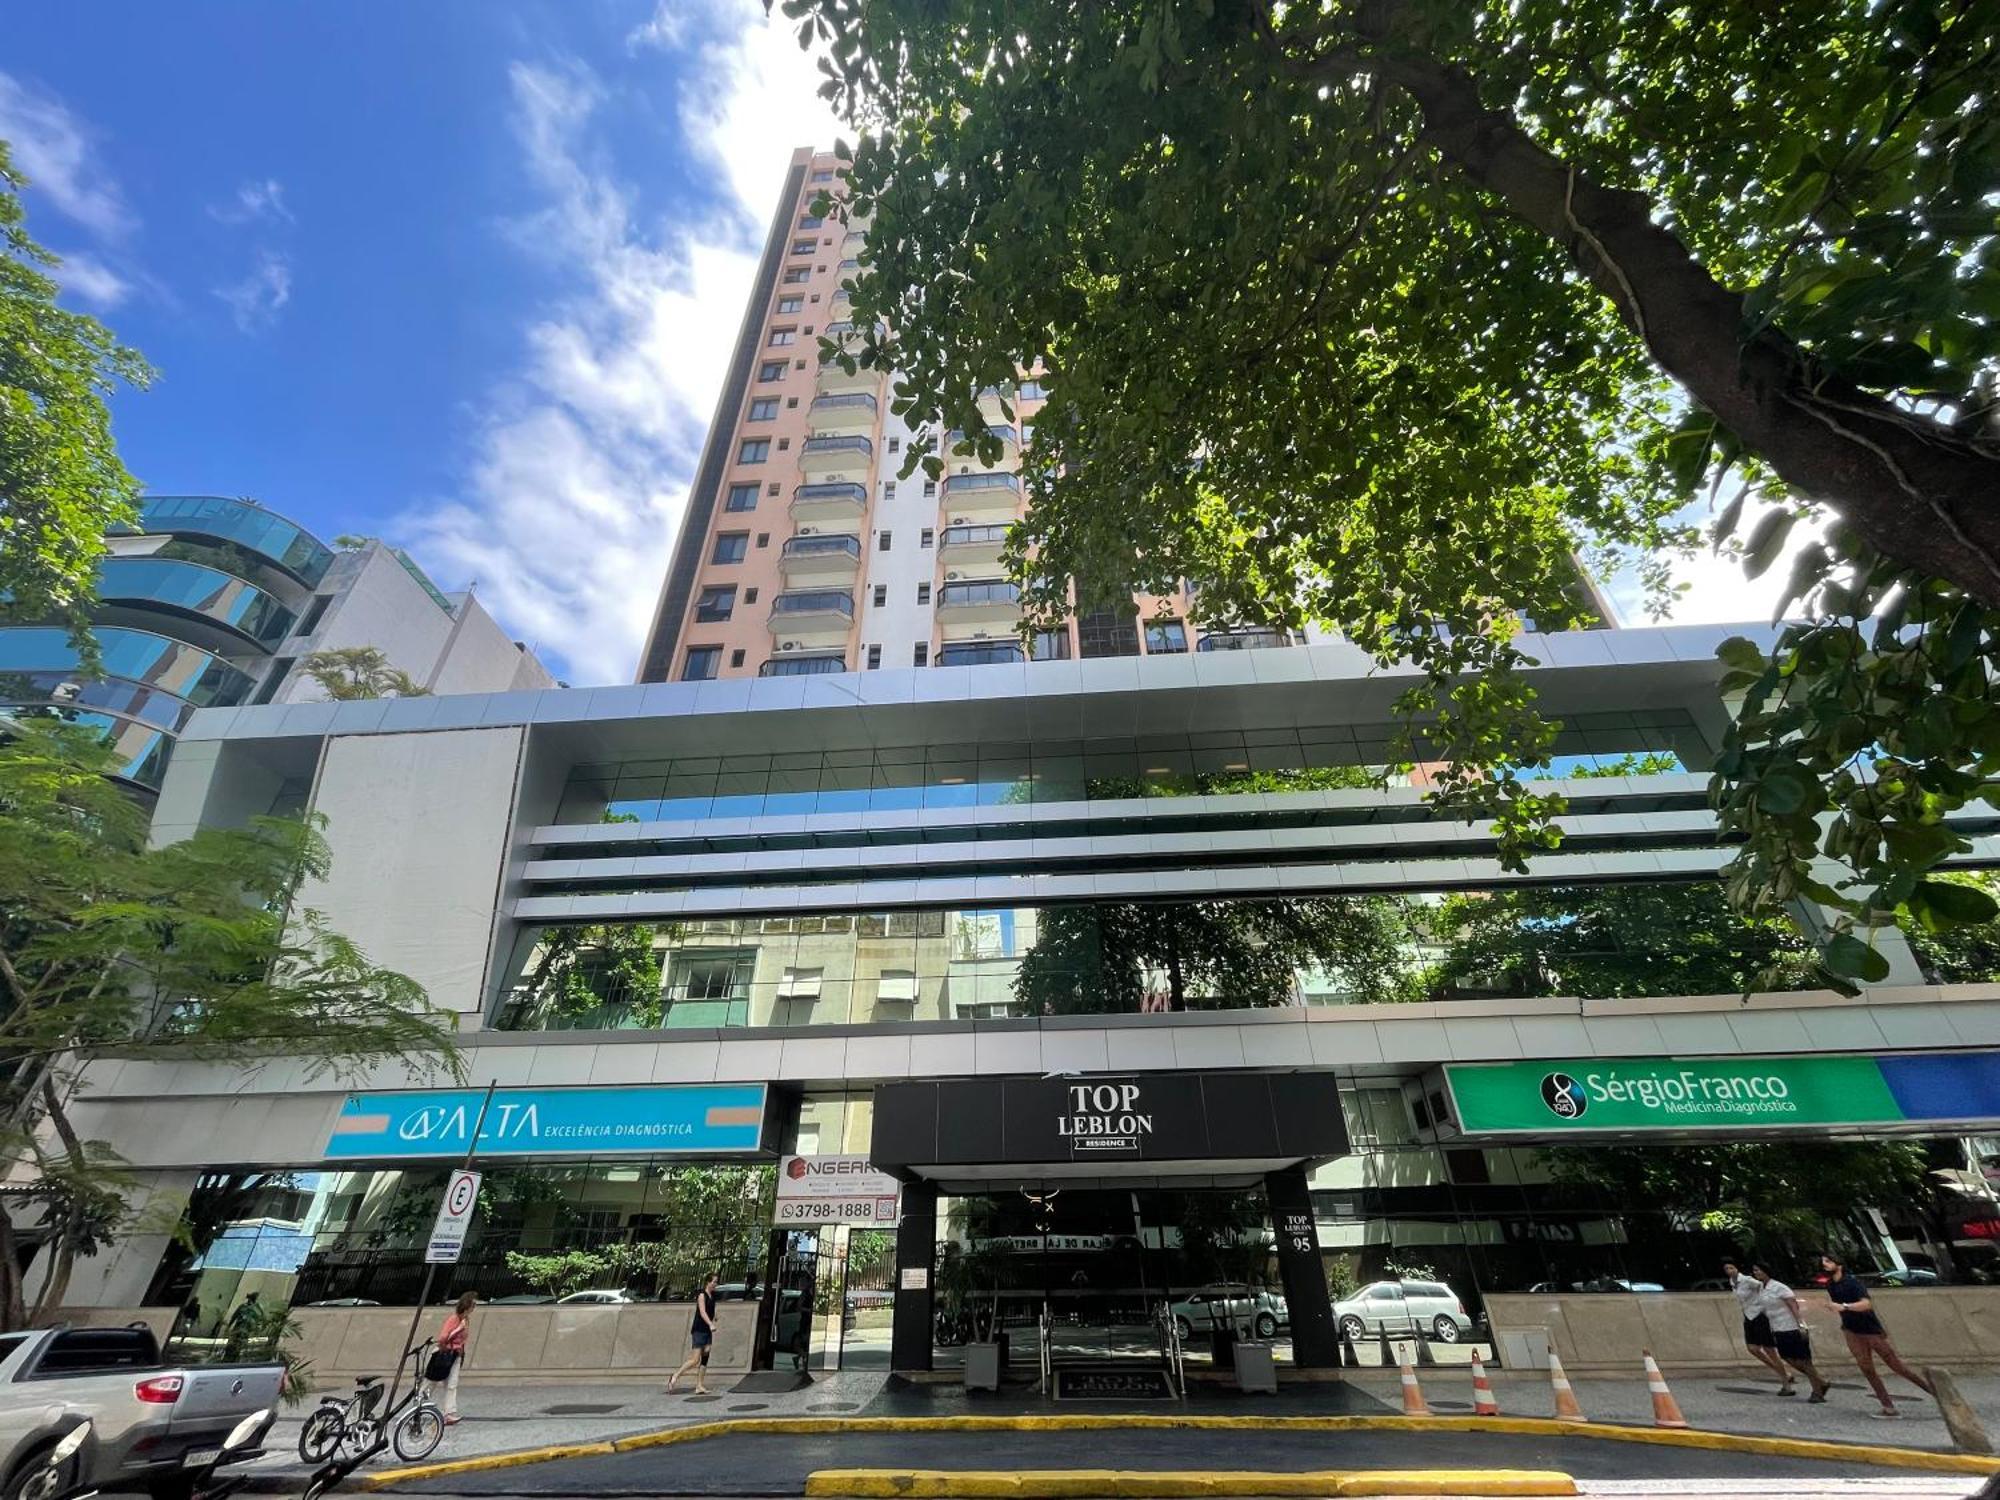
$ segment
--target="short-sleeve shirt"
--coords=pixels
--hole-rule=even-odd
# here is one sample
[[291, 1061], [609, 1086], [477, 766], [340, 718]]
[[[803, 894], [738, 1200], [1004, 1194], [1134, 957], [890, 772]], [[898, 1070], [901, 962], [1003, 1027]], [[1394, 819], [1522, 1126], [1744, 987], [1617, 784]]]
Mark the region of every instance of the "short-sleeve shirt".
[[1732, 1284], [1731, 1288], [1739, 1303], [1745, 1321], [1754, 1320], [1762, 1310], [1759, 1305], [1762, 1297], [1762, 1288], [1753, 1276], [1739, 1273]]
[[1760, 1297], [1755, 1307], [1767, 1317], [1773, 1333], [1797, 1331], [1800, 1327], [1799, 1320], [1788, 1305], [1787, 1299], [1794, 1299], [1795, 1293], [1791, 1287], [1774, 1278], [1762, 1284]]
[[[1867, 1335], [1880, 1335], [1886, 1331], [1874, 1311], [1851, 1311], [1843, 1306], [1840, 1312], [1843, 1331]], [[1826, 1290], [1830, 1300], [1836, 1304], [1846, 1304], [1869, 1299], [1869, 1291], [1850, 1273], [1829, 1284]]]

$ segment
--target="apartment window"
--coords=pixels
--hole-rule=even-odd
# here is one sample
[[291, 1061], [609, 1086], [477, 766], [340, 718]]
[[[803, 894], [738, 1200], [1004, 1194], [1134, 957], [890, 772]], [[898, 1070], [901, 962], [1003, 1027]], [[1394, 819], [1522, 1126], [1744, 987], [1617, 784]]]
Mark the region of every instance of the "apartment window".
[[878, 550], [885, 552], [890, 551], [892, 546], [892, 532], [886, 529], [878, 532]]
[[753, 510], [757, 507], [759, 486], [754, 482], [740, 482], [731, 484], [728, 490], [725, 503], [725, 510], [732, 512], [744, 512]]
[[746, 651], [740, 647], [731, 651], [730, 664], [732, 669], [738, 669], [743, 667], [745, 663]]
[[817, 247], [816, 241], [811, 238], [804, 238], [793, 241], [790, 253], [799, 254], [811, 254]]
[[822, 228], [825, 220], [821, 217], [810, 215], [805, 215], [800, 218], [798, 227], [802, 230], [816, 230]]
[[270, 704], [295, 662], [296, 658], [285, 657], [274, 660], [268, 675], [259, 688], [252, 701], [257, 705]]
[[783, 347], [795, 344], [797, 340], [797, 328], [783, 328], [773, 329], [768, 336], [767, 343], [768, 347]]
[[872, 597], [872, 605], [877, 608], [885, 606], [887, 601], [887, 584], [878, 584], [873, 586]]
[[721, 646], [690, 646], [686, 653], [681, 681], [698, 681], [714, 679], [717, 675], [722, 651]]
[[796, 409], [798, 405], [798, 397], [788, 397], [785, 404], [787, 409]]
[[937, 492], [937, 482], [932, 480], [925, 480], [923, 484], [923, 498], [928, 499], [935, 499]]
[[806, 362], [802, 359], [795, 361], [795, 368], [802, 371], [806, 369]]
[[900, 453], [900, 437], [892, 437], [887, 440], [887, 451], [891, 453]]
[[923, 528], [920, 533], [920, 548], [928, 549], [933, 547], [935, 537], [934, 530], [930, 528]]
[[756, 540], [756, 547], [760, 550], [768, 548], [770, 537], [770, 533], [758, 533]]
[[1148, 654], [1168, 654], [1185, 653], [1188, 649], [1187, 633], [1183, 622], [1176, 620], [1149, 621], [1145, 627], [1145, 649]]
[[742, 562], [747, 554], [749, 533], [732, 532], [717, 534], [710, 562], [717, 564], [732, 564]]
[[779, 495], [781, 487], [779, 482], [770, 482], [765, 489], [768, 496], [775, 497]]
[[770, 440], [760, 439], [743, 439], [739, 449], [738, 462], [745, 464], [763, 463], [768, 459], [770, 448]]
[[784, 273], [783, 280], [785, 284], [799, 284], [809, 281], [813, 269], [809, 266], [788, 267]]
[[768, 361], [760, 364], [758, 378], [759, 382], [773, 382], [782, 380], [786, 370], [786, 365], [784, 361]]
[[877, 1001], [914, 1003], [918, 997], [916, 972], [912, 970], [894, 970], [886, 969], [880, 972], [877, 988]]
[[919, 642], [913, 646], [913, 665], [917, 667], [925, 667], [928, 663], [928, 642]]
[[789, 438], [779, 438], [777, 441], [777, 447], [779, 451], [787, 451], [789, 448]]
[[728, 622], [733, 612], [736, 590], [734, 584], [705, 587], [698, 597], [694, 617], [697, 622], [706, 623]]
[[1140, 653], [1135, 621], [1133, 617], [1110, 611], [1095, 611], [1084, 615], [1078, 621], [1079, 655], [1084, 658], [1135, 656]]
[[775, 419], [779, 406], [779, 397], [759, 397], [751, 399], [746, 420], [755, 421], [769, 421]]
[[310, 636], [318, 627], [332, 601], [332, 597], [325, 595], [315, 595], [293, 633], [298, 636]]
[[870, 670], [879, 669], [881, 665], [882, 648], [878, 643], [867, 646], [866, 667]]
[[922, 606], [931, 603], [932, 586], [928, 581], [917, 585], [917, 603]]
[[757, 603], [759, 591], [757, 587], [747, 587], [744, 592], [744, 604], [751, 605]]
[[896, 481], [888, 480], [881, 483], [881, 498], [886, 501], [895, 499], [896, 490]]
[[1071, 656], [1070, 639], [1066, 629], [1037, 632], [1033, 643], [1031, 658], [1036, 661], [1068, 660]]
[[811, 177], [811, 181], [818, 183], [832, 182], [836, 173], [829, 169], [815, 170]]
[[780, 297], [776, 310], [779, 315], [799, 313], [804, 305], [802, 296], [794, 294]]

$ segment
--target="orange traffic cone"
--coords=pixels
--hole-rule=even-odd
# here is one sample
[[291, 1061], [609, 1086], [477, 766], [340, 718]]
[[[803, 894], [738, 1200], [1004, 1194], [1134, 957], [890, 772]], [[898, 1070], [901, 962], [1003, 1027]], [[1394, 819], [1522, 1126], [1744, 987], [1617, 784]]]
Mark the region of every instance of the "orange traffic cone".
[[1662, 1428], [1685, 1428], [1689, 1426], [1668, 1387], [1661, 1372], [1650, 1351], [1642, 1351], [1646, 1376], [1653, 1409], [1655, 1425]]
[[1584, 1422], [1588, 1420], [1581, 1410], [1557, 1353], [1551, 1345], [1549, 1352], [1549, 1368], [1554, 1401], [1554, 1415], [1558, 1421]]
[[1479, 1353], [1474, 1348], [1470, 1359], [1474, 1400], [1474, 1415], [1479, 1416], [1496, 1416], [1500, 1414], [1496, 1398]]
[[1404, 1416], [1428, 1416], [1432, 1414], [1423, 1397], [1415, 1371], [1407, 1355], [1400, 1359], [1400, 1376]]

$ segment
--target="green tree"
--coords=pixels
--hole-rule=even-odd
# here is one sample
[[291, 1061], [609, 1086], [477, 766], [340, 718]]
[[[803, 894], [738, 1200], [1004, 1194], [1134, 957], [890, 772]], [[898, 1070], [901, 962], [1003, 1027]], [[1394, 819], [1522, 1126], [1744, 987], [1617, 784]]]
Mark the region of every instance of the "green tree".
[[[822, 357], [900, 369], [895, 411], [976, 435], [949, 454], [912, 452], [904, 471], [999, 458], [976, 398], [1032, 369], [1054, 382], [1022, 461], [1029, 511], [1009, 547], [1035, 629], [1071, 607], [1197, 580], [1202, 617], [1284, 625], [1325, 620], [1381, 660], [1410, 659], [1425, 671], [1399, 705], [1446, 749], [1437, 794], [1450, 807], [1493, 814], [1507, 862], [1554, 843], [1559, 799], [1519, 779], [1550, 747], [1513, 639], [1519, 611], [1550, 627], [1577, 620], [1573, 557], [1636, 556], [1657, 604], [1670, 588], [1660, 553], [1692, 544], [1683, 506], [1736, 485], [1715, 529], [1730, 539], [1752, 495], [1776, 504], [1735, 547], [1753, 574], [1771, 567], [1796, 517], [1824, 521], [1788, 588], [1813, 616], [1766, 659], [1742, 642], [1729, 662], [1748, 708], [1717, 768], [1714, 792], [1728, 834], [1744, 840], [1727, 888], [1739, 909], [1770, 913], [1803, 893], [1845, 911], [1823, 977], [1841, 985], [1880, 971], [1865, 930], [1891, 913], [1942, 923], [1990, 919], [1992, 903], [1923, 881], [1961, 843], [1940, 819], [1991, 790], [2000, 729], [1988, 686], [2000, 664], [2000, 258], [1990, 253], [2000, 179], [2000, 3], [1994, 0], [1842, 0], [1823, 6], [1370, 0], [1277, 6], [1265, 0], [784, 0], [805, 44], [827, 43], [825, 95], [865, 129], [834, 212], [871, 221], [852, 300], [855, 334]], [[1841, 882], [1815, 878], [1820, 855], [1850, 866]]]
[[662, 936], [672, 931], [645, 924], [601, 923], [554, 925], [536, 930], [533, 950], [520, 981], [509, 997], [505, 1023], [512, 1029], [530, 1030], [604, 1021], [611, 1016], [645, 1029], [659, 1026], [664, 1016]]
[[[2000, 920], [1933, 930], [1915, 927], [1907, 935], [1921, 967], [1934, 983], [1991, 983], [2000, 979]], [[1943, 877], [1951, 883], [1971, 886], [1991, 896], [1996, 888], [1996, 877], [1989, 872]]]
[[393, 666], [381, 649], [370, 646], [323, 649], [309, 654], [300, 662], [300, 670], [320, 687], [330, 701], [346, 701], [428, 695], [428, 690], [418, 684], [404, 671]]
[[82, 635], [107, 530], [134, 522], [140, 486], [116, 455], [107, 398], [120, 383], [144, 388], [153, 373], [137, 353], [119, 343], [101, 322], [57, 305], [58, 283], [49, 275], [61, 262], [29, 236], [20, 195], [27, 180], [13, 167], [6, 143], [0, 140], [0, 619], [63, 620]]
[[[15, 1186], [0, 1195], [0, 1325], [11, 1329], [61, 1303], [75, 1259], [130, 1228], [129, 1180], [106, 1145], [80, 1137], [69, 1117], [79, 1077], [100, 1057], [223, 1061], [252, 1067], [277, 1057], [343, 1078], [390, 1059], [420, 1068], [458, 1068], [451, 1016], [432, 1008], [423, 989], [405, 975], [378, 966], [295, 898], [329, 870], [326, 844], [314, 820], [258, 818], [241, 828], [202, 830], [178, 845], [148, 847], [144, 812], [106, 776], [113, 754], [92, 731], [59, 722], [21, 721], [0, 748], [0, 1155]], [[20, 1229], [28, 1212], [38, 1211], [48, 1270], [31, 1309], [23, 1285]]]

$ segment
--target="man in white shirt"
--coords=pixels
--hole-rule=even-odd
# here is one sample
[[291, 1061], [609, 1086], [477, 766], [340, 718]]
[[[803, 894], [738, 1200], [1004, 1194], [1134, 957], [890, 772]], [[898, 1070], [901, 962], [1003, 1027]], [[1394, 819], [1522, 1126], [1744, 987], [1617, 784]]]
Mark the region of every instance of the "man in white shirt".
[[1736, 1261], [1724, 1261], [1723, 1266], [1725, 1280], [1738, 1300], [1744, 1323], [1744, 1342], [1749, 1353], [1781, 1380], [1781, 1394], [1790, 1394], [1794, 1388], [1793, 1378], [1777, 1352], [1768, 1318], [1761, 1309], [1762, 1286], [1755, 1278], [1745, 1273]]
[[[1766, 1264], [1752, 1263], [1751, 1273], [1760, 1290], [1757, 1306], [1768, 1321], [1776, 1352], [1784, 1364], [1806, 1375], [1811, 1385], [1810, 1403], [1824, 1403], [1829, 1384], [1818, 1372], [1812, 1358], [1809, 1337], [1802, 1325], [1800, 1305], [1792, 1288], [1774, 1278]], [[1794, 1387], [1788, 1375], [1781, 1394], [1789, 1394]]]

